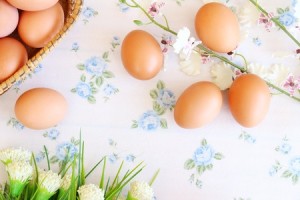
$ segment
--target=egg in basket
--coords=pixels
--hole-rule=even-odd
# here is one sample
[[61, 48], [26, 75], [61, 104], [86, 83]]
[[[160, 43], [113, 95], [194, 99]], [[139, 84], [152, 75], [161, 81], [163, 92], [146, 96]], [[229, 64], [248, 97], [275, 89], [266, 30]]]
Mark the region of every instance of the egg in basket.
[[0, 95], [7, 91], [15, 83], [23, 79], [37, 67], [45, 55], [52, 50], [55, 46], [62, 38], [76, 20], [80, 12], [82, 0], [26, 0], [0, 0], [0, 83]]

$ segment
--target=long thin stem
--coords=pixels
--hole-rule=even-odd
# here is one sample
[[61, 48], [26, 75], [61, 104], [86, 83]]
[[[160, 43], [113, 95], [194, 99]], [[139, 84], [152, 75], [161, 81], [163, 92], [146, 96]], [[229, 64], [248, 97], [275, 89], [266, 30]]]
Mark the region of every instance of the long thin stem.
[[[270, 17], [271, 20], [281, 29], [298, 45], [299, 48], [300, 46], [300, 42], [287, 30], [285, 26], [280, 23], [280, 21], [277, 21], [279, 20], [273, 17]], [[269, 16], [268, 12], [259, 5], [256, 0], [249, 0], [253, 5], [261, 11], [264, 15], [268, 17]]]
[[[238, 69], [243, 73], [249, 73], [247, 69], [247, 65], [246, 67], [238, 65], [231, 61], [227, 58], [218, 54], [201, 44], [197, 45], [197, 47], [201, 50], [205, 52], [212, 57], [214, 57]], [[139, 8], [146, 16], [151, 22], [164, 30], [174, 35], [178, 35], [176, 34], [178, 33], [169, 28], [169, 26], [165, 26], [156, 21], [153, 17], [149, 15], [145, 9], [138, 4], [135, 0], [131, 0], [134, 5], [134, 7]], [[295, 96], [291, 96], [290, 93], [271, 83], [265, 80], [268, 86], [297, 101], [300, 102], [300, 98], [299, 98]], [[287, 32], [300, 47], [300, 43], [287, 31], [283, 25], [284, 30], [286, 30]], [[272, 19], [276, 21], [273, 22], [280, 25], [277, 26], [282, 26], [282, 24], [276, 20], [272, 18]], [[253, 4], [258, 6], [255, 0], [250, 0]], [[267, 12], [260, 7], [258, 9], [262, 9], [264, 14], [268, 14]], [[245, 61], [247, 61], [245, 57], [239, 54], [243, 59]]]

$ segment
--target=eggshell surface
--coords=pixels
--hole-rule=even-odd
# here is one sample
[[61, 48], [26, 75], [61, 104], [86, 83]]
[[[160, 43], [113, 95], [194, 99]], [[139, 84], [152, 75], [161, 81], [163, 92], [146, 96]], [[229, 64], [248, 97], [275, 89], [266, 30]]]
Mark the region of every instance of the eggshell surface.
[[210, 82], [206, 81], [202, 81], [193, 84], [186, 89], [180, 96], [177, 101], [174, 110], [174, 117], [175, 121], [180, 127], [190, 129], [195, 128], [199, 128], [211, 122], [219, 113], [221, 109], [222, 105], [222, 94], [220, 90], [217, 86]]
[[4, 0], [0, 0], [0, 38], [3, 37], [7, 36], [13, 32], [16, 28], [18, 24], [19, 18], [19, 14], [17, 8], [14, 7], [9, 4]]
[[124, 66], [128, 73], [137, 79], [143, 80], [147, 80], [153, 78], [160, 70], [163, 66], [163, 60], [164, 60], [162, 51], [159, 44], [152, 35], [144, 31], [140, 30], [134, 30], [126, 35], [122, 43], [121, 52], [121, 58]]
[[43, 47], [54, 38], [54, 37], [62, 28], [64, 24], [64, 12], [62, 7], [59, 2], [53, 6], [45, 10], [39, 11], [24, 11], [21, 13], [18, 28], [18, 32], [22, 40], [29, 46], [35, 48], [41, 48]]
[[58, 92], [52, 89], [46, 88], [35, 88], [25, 92], [20, 96], [16, 102], [15, 107], [15, 114], [17, 119], [25, 126], [29, 128], [38, 130], [42, 129], [46, 129], [54, 126], [58, 123], [64, 118], [67, 111], [67, 102], [65, 98]]
[[220, 3], [212, 2], [213, 3], [208, 3], [201, 7], [198, 11], [195, 17], [195, 29], [198, 36], [205, 46], [214, 51], [222, 53], [226, 53], [234, 50], [238, 45], [240, 38], [240, 32], [238, 20], [236, 16], [229, 8], [224, 5]]
[[29, 11], [37, 11], [47, 9], [51, 7], [57, 3], [59, 1], [57, 0], [22, 0], [7, 0], [10, 4], [19, 9]]
[[228, 93], [229, 101], [229, 106], [232, 114], [236, 121], [241, 125], [245, 127], [253, 127], [259, 124], [265, 117], [269, 109], [270, 101], [271, 101], [271, 97], [268, 85], [259, 76], [252, 74], [246, 74], [242, 75], [235, 79], [229, 90], [229, 95]]
[[17, 40], [13, 38], [7, 37], [3, 37], [5, 38], [0, 38], [0, 83], [4, 81], [11, 76], [21, 67], [26, 63], [28, 59], [28, 55], [26, 50], [23, 44]]

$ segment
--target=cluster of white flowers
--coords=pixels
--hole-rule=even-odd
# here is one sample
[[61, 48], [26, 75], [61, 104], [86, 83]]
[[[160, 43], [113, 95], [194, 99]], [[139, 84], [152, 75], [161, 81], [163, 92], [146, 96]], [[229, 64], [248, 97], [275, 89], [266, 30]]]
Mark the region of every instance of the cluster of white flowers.
[[84, 185], [80, 187], [79, 187], [78, 191], [79, 197], [80, 200], [104, 200], [104, 192], [97, 186], [93, 184], [87, 184], [89, 185]]
[[8, 148], [0, 151], [0, 161], [1, 161], [5, 164], [7, 164], [14, 161], [15, 162], [23, 161], [28, 162], [30, 161], [32, 155], [30, 154], [32, 153], [24, 149], [20, 148]]
[[56, 173], [52, 172], [54, 171], [48, 170], [50, 171], [40, 171], [38, 175], [38, 183], [40, 188], [43, 189], [44, 189], [50, 193], [54, 193], [60, 188], [62, 180], [60, 176]]
[[141, 181], [135, 181], [131, 183], [130, 187], [129, 196], [134, 199], [141, 200], [152, 200], [154, 196], [154, 194], [153, 190], [149, 184], [145, 182]]
[[33, 172], [33, 168], [28, 162], [22, 161], [18, 161], [20, 162], [12, 162], [8, 164], [7, 163], [6, 169], [8, 173], [11, 180], [20, 181], [21, 183], [25, 183], [30, 179], [32, 178]]

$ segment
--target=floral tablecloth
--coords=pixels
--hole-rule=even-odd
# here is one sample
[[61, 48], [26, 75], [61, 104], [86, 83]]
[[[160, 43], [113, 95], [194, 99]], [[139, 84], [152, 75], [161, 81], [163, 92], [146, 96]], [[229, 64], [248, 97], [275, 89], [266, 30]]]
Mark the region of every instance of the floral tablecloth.
[[[300, 109], [299, 103], [285, 95], [273, 95], [269, 111], [264, 121], [254, 128], [244, 128], [234, 120], [229, 110], [226, 91], [224, 91], [224, 101], [221, 112], [214, 121], [201, 128], [195, 129], [182, 129], [174, 122], [173, 108], [176, 101], [185, 88], [200, 80], [212, 80], [211, 67], [221, 64], [216, 60], [204, 57], [194, 66], [181, 62], [166, 41], [177, 39], [154, 25], [137, 26], [132, 20], [147, 20], [141, 11], [127, 6], [116, 0], [105, 1], [85, 0], [78, 20], [59, 45], [41, 62], [39, 67], [26, 80], [15, 85], [7, 92], [0, 97], [0, 148], [21, 146], [36, 152], [38, 164], [46, 166], [43, 145], [48, 147], [52, 163], [60, 163], [66, 156], [66, 152], [73, 154], [78, 151], [78, 141], [80, 134], [85, 142], [86, 166], [92, 166], [103, 156], [108, 156], [108, 173], [114, 174], [121, 161], [125, 161], [126, 167], [131, 167], [142, 161], [147, 165], [143, 172], [135, 179], [150, 180], [155, 171], [161, 169], [153, 187], [156, 199], [221, 200], [300, 200], [300, 127], [299, 123]], [[245, 56], [253, 72], [266, 77], [272, 74], [275, 81], [284, 80], [300, 84], [296, 79], [300, 74], [299, 50], [293, 42], [267, 18], [263, 18], [254, 6], [246, 0], [221, 0], [238, 15], [242, 37], [237, 52]], [[14, 106], [17, 99], [23, 92], [36, 87], [47, 87], [57, 90], [66, 97], [69, 106], [67, 116], [57, 126], [44, 130], [32, 130], [25, 127], [15, 118]], [[136, 80], [128, 74], [122, 65], [120, 53], [122, 41], [128, 32], [135, 29], [142, 29], [152, 34], [161, 45], [165, 52], [165, 67], [155, 78], [145, 81]], [[177, 31], [183, 27], [189, 27], [192, 36], [196, 36], [194, 29], [194, 19], [196, 11], [208, 0], [168, 0], [159, 3], [162, 13], [167, 17], [170, 28]], [[300, 35], [299, 25], [300, 19], [296, 9], [297, 1], [282, 0], [270, 1], [264, 0], [259, 2], [273, 16], [277, 16], [280, 22], [298, 39]], [[242, 58], [231, 56], [232, 61], [243, 64]], [[0, 170], [1, 183], [7, 178], [4, 170]], [[151, 1], [139, 1], [146, 8], [150, 6]], [[98, 183], [98, 176], [90, 177], [91, 182]]]

